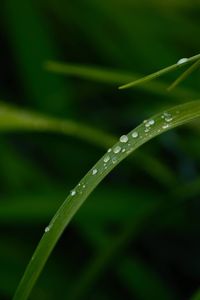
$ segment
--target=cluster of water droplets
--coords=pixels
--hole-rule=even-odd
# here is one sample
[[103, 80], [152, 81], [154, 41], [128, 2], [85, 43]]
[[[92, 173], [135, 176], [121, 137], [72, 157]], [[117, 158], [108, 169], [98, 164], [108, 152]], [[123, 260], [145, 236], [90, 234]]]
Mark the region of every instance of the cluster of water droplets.
[[[152, 119], [145, 120], [143, 121], [143, 125], [142, 127], [144, 131], [143, 135], [141, 129], [137, 130], [137, 129], [133, 131], [130, 135], [122, 135], [119, 140], [119, 143], [112, 148], [109, 148], [107, 152], [103, 158], [103, 167], [101, 162], [100, 166], [99, 168], [97, 164], [90, 172], [90, 178], [99, 174], [101, 174], [107, 169], [109, 165], [116, 164], [119, 159], [119, 155], [126, 152], [127, 154], [131, 152], [134, 144], [133, 141], [136, 142], [138, 138], [147, 138], [152, 136], [152, 131], [151, 133], [152, 128], [156, 128], [154, 126], [156, 123], [155, 119], [150, 118]], [[157, 121], [160, 125], [158, 129], [156, 129], [158, 134], [162, 129], [166, 129], [171, 125], [170, 123], [173, 119], [172, 113], [168, 112], [164, 112], [161, 116]], [[82, 194], [88, 183], [89, 182], [85, 183], [82, 182], [78, 184], [78, 185], [75, 189], [71, 190], [70, 194], [71, 198], [78, 194]], [[45, 233], [49, 232], [52, 226], [52, 224], [51, 224], [45, 228]], [[177, 115], [180, 111], [176, 111]]]
[[173, 119], [172, 114], [168, 112], [164, 112], [161, 116], [162, 120], [163, 118], [164, 124], [162, 125], [162, 129], [167, 129], [170, 125], [170, 123]]

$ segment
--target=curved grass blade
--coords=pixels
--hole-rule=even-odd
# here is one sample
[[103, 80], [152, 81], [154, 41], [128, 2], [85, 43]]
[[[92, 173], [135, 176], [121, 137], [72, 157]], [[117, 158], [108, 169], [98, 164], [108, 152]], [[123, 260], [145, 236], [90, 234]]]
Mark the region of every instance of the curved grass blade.
[[[91, 80], [97, 82], [109, 84], [113, 84], [115, 85], [124, 83], [135, 80], [139, 77], [141, 77], [139, 74], [131, 73], [120, 70], [115, 70], [94, 66], [83, 65], [77, 64], [65, 63], [53, 61], [47, 61], [44, 65], [45, 69], [49, 71], [54, 73], [73, 76], [84, 79]], [[168, 96], [166, 95], [167, 84], [159, 81], [150, 83], [149, 85], [136, 86], [137, 88], [160, 95]], [[197, 96], [195, 92], [191, 90], [180, 87], [182, 88], [175, 89], [177, 90], [172, 94], [169, 95], [179, 99], [181, 98], [183, 99], [187, 97], [195, 97]]]
[[127, 135], [123, 135], [120, 139], [94, 166], [83, 178], [75, 188], [71, 192], [59, 209], [46, 228], [41, 240], [38, 245], [26, 270], [22, 278], [14, 297], [14, 300], [24, 300], [28, 298], [48, 258], [64, 230], [83, 203], [102, 180], [123, 160], [139, 147], [154, 137], [166, 131], [190, 121], [200, 116], [200, 100], [199, 100], [174, 107], [157, 115], [141, 124]]
[[[117, 138], [112, 135], [102, 131], [102, 130], [93, 128], [82, 123], [70, 120], [64, 120], [46, 116], [41, 114], [26, 110], [22, 109], [0, 102], [0, 131], [28, 131], [51, 132], [55, 132], [57, 133], [75, 137], [88, 142], [101, 148], [106, 149], [113, 144], [117, 142]], [[135, 162], [141, 166], [142, 166], [145, 171], [150, 174], [161, 183], [169, 187], [173, 185], [176, 181], [176, 179], [172, 172], [158, 160], [151, 156], [147, 154], [137, 152]]]
[[173, 71], [181, 67], [200, 59], [200, 54], [196, 55], [187, 59], [182, 59], [177, 62], [177, 63], [165, 68], [154, 73], [146, 76], [142, 78], [132, 82], [126, 84], [119, 87], [119, 89], [124, 89], [128, 88], [145, 83], [163, 75]]
[[184, 80], [193, 72], [197, 69], [199, 68], [200, 64], [200, 60], [197, 61], [178, 77], [168, 88], [168, 91], [171, 91], [173, 89]]

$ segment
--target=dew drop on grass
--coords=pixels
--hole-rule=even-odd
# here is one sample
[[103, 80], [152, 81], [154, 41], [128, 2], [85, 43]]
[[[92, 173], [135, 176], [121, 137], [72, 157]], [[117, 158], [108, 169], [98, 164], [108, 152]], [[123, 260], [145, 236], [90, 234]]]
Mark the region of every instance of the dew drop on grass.
[[113, 156], [112, 161], [114, 165], [117, 161], [117, 158], [115, 157], [114, 158]]
[[120, 152], [121, 151], [121, 147], [120, 146], [116, 146], [113, 150], [114, 153], [116, 154]]
[[184, 63], [188, 61], [188, 58], [182, 58], [178, 60], [177, 65], [183, 64]]
[[138, 135], [138, 131], [137, 133], [136, 131], [132, 133], [132, 137], [135, 138], [137, 138], [139, 134]]
[[97, 169], [93, 169], [92, 174], [93, 175], [97, 174], [98, 170]]
[[125, 147], [124, 149], [122, 149], [123, 154], [126, 150]]
[[45, 232], [49, 232], [50, 229], [48, 225], [45, 229]]
[[103, 161], [106, 163], [110, 160], [110, 156], [108, 155], [106, 156], [105, 156]]
[[108, 150], [108, 153], [110, 153], [112, 149], [110, 147]]
[[120, 138], [120, 142], [123, 143], [127, 143], [128, 141], [128, 137], [126, 135], [122, 135]]
[[161, 117], [163, 119], [167, 122], [169, 122], [173, 120], [172, 115], [170, 113], [166, 112], [164, 112]]
[[165, 124], [161, 127], [164, 129], [168, 128], [169, 126], [169, 124]]
[[71, 196], [75, 196], [76, 192], [77, 191], [73, 190], [70, 192]]
[[145, 123], [145, 127], [149, 127], [155, 124], [155, 121], [152, 119], [148, 120], [150, 121], [143, 122]]

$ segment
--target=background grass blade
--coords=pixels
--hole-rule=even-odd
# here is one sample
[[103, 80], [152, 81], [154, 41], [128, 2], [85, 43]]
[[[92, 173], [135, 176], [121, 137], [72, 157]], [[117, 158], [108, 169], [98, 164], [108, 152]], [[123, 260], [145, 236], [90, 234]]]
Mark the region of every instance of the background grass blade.
[[124, 89], [128, 88], [141, 84], [145, 83], [163, 75], [173, 71], [181, 67], [197, 60], [199, 60], [200, 56], [200, 54], [199, 54], [185, 60], [183, 63], [179, 63], [179, 61], [175, 64], [172, 65], [168, 67], [158, 71], [154, 73], [137, 80], [121, 86], [120, 85], [119, 89]]
[[198, 60], [184, 72], [169, 86], [168, 90], [171, 91], [173, 89], [184, 80], [193, 72], [197, 69], [199, 68], [200, 64], [200, 60]]
[[128, 134], [121, 137], [119, 142], [114, 145], [112, 149], [109, 150], [83, 178], [75, 188], [71, 191], [69, 195], [46, 228], [42, 238], [29, 264], [21, 281], [14, 297], [15, 300], [23, 300], [27, 299], [41, 272], [49, 256], [62, 233], [72, 218], [80, 207], [99, 183], [124, 159], [139, 147], [154, 137], [170, 129], [188, 122], [200, 116], [200, 101], [195, 101], [174, 107], [168, 110], [156, 115], [139, 126]]
[[[54, 73], [72, 76], [97, 82], [115, 85], [115, 86], [126, 82], [135, 80], [140, 77], [142, 77], [141, 75], [131, 72], [127, 72], [120, 70], [115, 70], [94, 66], [76, 64], [59, 62], [53, 61], [49, 61], [44, 64], [45, 69], [49, 71]], [[160, 95], [169, 96], [166, 94], [167, 84], [160, 81], [155, 82], [151, 82], [151, 84], [143, 85], [139, 85], [135, 87], [142, 90], [143, 90]], [[170, 96], [175, 98], [179, 98], [181, 101], [186, 97], [193, 97], [197, 96], [195, 92], [191, 90], [184, 88], [177, 88]]]

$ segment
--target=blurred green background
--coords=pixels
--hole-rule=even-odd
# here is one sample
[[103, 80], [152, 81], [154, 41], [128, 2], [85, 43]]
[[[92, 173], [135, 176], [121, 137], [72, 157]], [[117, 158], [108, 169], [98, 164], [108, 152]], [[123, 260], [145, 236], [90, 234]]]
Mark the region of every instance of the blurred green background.
[[[2, 101], [58, 118], [70, 119], [118, 136], [132, 129], [145, 118], [166, 107], [199, 98], [199, 69], [170, 93], [166, 91], [167, 86], [181, 73], [182, 69], [160, 79], [135, 89], [120, 91], [116, 88], [125, 81], [124, 76], [135, 79], [174, 63], [182, 57], [188, 57], [199, 53], [200, 4], [199, 0], [142, 0], [138, 1], [130, 0], [6, 0], [1, 2], [0, 18], [1, 68], [0, 93]], [[64, 299], [72, 300], [79, 299], [105, 300], [110, 299], [161, 300], [190, 299], [200, 286], [200, 200], [200, 145], [198, 126], [174, 130], [157, 138], [124, 162], [99, 186], [75, 217], [60, 240], [49, 260], [30, 298], [39, 300]], [[103, 140], [102, 146], [74, 137], [69, 137], [54, 133], [15, 132], [6, 133], [1, 130], [0, 139], [0, 299], [11, 299], [28, 262], [46, 226], [70, 190], [105, 152]], [[101, 79], [89, 78], [85, 75], [73, 76], [51, 72], [45, 69], [45, 63], [49, 60], [112, 70], [118, 75], [109, 81], [104, 73]]]

